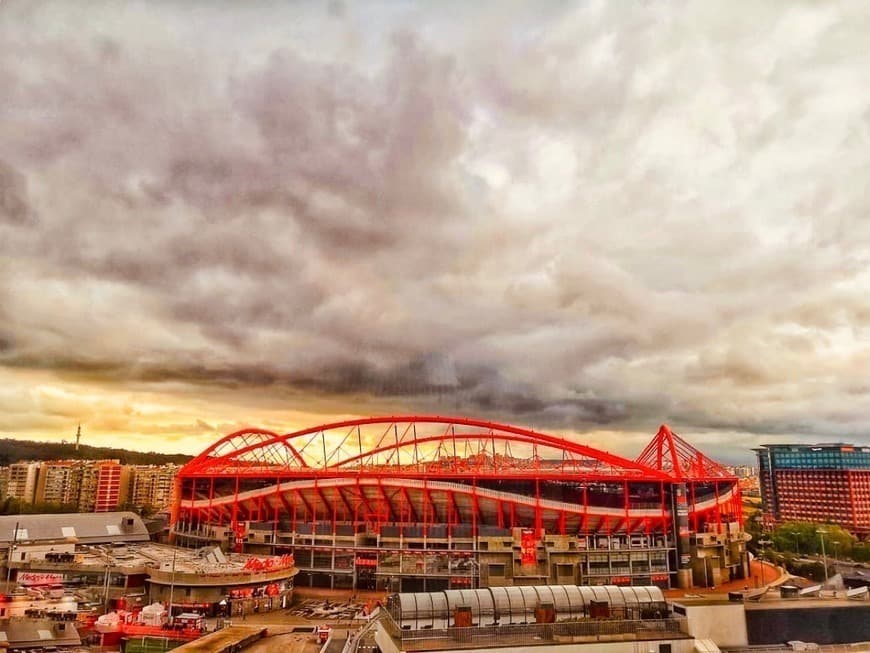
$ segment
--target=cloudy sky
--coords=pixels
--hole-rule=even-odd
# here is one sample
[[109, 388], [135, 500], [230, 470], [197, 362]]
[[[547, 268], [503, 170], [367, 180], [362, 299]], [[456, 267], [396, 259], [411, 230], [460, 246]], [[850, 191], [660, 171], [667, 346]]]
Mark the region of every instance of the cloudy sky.
[[860, 2], [479, 2], [40, 2], [4, 0], [0, 13], [0, 436], [53, 440], [70, 437], [81, 420], [87, 442], [193, 453], [241, 424], [286, 431], [346, 416], [412, 413], [460, 414], [531, 426], [633, 456], [663, 421], [707, 452], [726, 461], [749, 460], [748, 448], [764, 441], [870, 441], [870, 7]]

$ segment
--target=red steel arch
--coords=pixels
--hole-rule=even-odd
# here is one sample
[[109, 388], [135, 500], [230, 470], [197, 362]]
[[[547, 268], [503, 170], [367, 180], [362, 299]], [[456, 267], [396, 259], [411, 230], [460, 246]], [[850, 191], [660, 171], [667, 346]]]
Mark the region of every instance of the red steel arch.
[[[245, 428], [231, 433], [216, 441], [186, 465], [184, 469], [191, 470], [219, 459], [233, 456], [246, 449], [251, 450], [268, 446], [283, 437], [277, 433], [268, 430], [255, 428]], [[286, 447], [294, 459], [303, 467], [307, 465], [301, 455], [287, 442]]]
[[[336, 474], [346, 469], [375, 471], [384, 467], [406, 467], [450, 459], [450, 449], [439, 445], [462, 443], [477, 443], [477, 450], [465, 448], [462, 453], [476, 455], [479, 463], [489, 463], [490, 472], [510, 472], [520, 459], [509, 454], [509, 443], [526, 445], [532, 448], [534, 457], [540, 464], [539, 448], [557, 455], [561, 463], [557, 470], [564, 472], [567, 467], [605, 478], [626, 476], [654, 480], [671, 479], [667, 472], [602, 450], [521, 427], [461, 417], [416, 416], [378, 417], [347, 420], [311, 427], [283, 435], [260, 429], [244, 429], [230, 434], [214, 443], [181, 470], [182, 477], [208, 476], [216, 472], [230, 472], [246, 477], [261, 475]], [[360, 429], [364, 426], [385, 427], [379, 439], [364, 449]], [[452, 471], [468, 471], [454, 445], [451, 463], [457, 466], [453, 469], [441, 467], [439, 472], [442, 476]], [[321, 446], [316, 451], [323, 454], [309, 461], [303, 454], [319, 436]], [[419, 436], [417, 425], [444, 427], [441, 432]], [[400, 451], [414, 448], [414, 458], [402, 465]], [[346, 443], [353, 433], [357, 436], [359, 448], [351, 452]], [[425, 460], [419, 453], [420, 445], [434, 445]], [[349, 428], [340, 440], [333, 436], [327, 445], [327, 435]], [[310, 437], [303, 447], [296, 448], [290, 440], [298, 441]], [[474, 471], [484, 472], [484, 464], [478, 464]], [[498, 452], [496, 443], [505, 445], [502, 452]], [[471, 429], [457, 432], [457, 427]]]
[[[218, 440], [182, 468], [178, 475], [171, 527], [182, 521], [192, 528], [200, 524], [237, 524], [242, 522], [291, 520], [294, 524], [316, 521], [381, 523], [470, 524], [476, 533], [479, 525], [532, 527], [557, 532], [661, 532], [671, 527], [673, 516], [668, 500], [671, 484], [685, 484], [689, 498], [689, 517], [696, 529], [704, 519], [741, 518], [738, 480], [664, 426], [636, 461], [572, 441], [521, 427], [468, 418], [414, 415], [343, 420], [283, 434], [256, 428], [241, 429]], [[551, 490], [571, 486], [573, 493], [571, 501], [560, 500]], [[589, 497], [598, 490], [598, 504]]]

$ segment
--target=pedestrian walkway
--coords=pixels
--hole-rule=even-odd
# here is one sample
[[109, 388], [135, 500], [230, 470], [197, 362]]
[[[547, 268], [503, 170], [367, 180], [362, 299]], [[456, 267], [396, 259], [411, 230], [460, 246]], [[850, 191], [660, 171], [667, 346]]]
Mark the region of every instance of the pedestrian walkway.
[[675, 588], [663, 591], [666, 598], [676, 598], [683, 597], [688, 593], [704, 595], [715, 594], [723, 594], [750, 589], [759, 589], [766, 586], [775, 587], [783, 583], [791, 577], [784, 569], [769, 563], [757, 560], [753, 560], [751, 564], [751, 573], [749, 579], [736, 579], [720, 585], [709, 587]]
[[174, 649], [175, 653], [235, 653], [242, 650], [246, 646], [266, 636], [267, 630], [264, 626], [233, 625], [190, 642]]

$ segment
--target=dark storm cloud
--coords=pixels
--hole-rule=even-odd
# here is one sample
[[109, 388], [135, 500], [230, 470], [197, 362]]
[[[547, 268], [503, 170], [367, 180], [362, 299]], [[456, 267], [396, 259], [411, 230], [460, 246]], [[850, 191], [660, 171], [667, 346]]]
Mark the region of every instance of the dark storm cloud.
[[54, 370], [63, 377], [146, 388], [230, 388], [253, 401], [272, 396], [276, 405], [334, 397], [351, 411], [450, 410], [556, 428], [652, 430], [667, 418], [706, 433], [867, 433], [868, 396], [857, 382], [866, 367], [870, 241], [866, 187], [869, 94], [864, 79], [867, 12], [851, 5], [806, 3], [741, 11], [701, 6], [590, 4], [574, 8], [463, 8], [458, 19], [428, 5], [374, 6], [368, 14], [339, 2], [323, 6], [91, 3], [0, 4], [0, 195], [0, 363], [7, 371]]

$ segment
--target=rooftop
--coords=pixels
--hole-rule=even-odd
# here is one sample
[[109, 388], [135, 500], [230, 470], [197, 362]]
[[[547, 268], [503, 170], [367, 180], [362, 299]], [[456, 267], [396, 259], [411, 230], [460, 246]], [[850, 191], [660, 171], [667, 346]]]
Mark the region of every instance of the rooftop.
[[[786, 609], [790, 610], [828, 607], [867, 607], [868, 603], [867, 599], [847, 598], [844, 591], [839, 592], [837, 596], [803, 596], [791, 598], [782, 598], [777, 588], [771, 588], [755, 600], [751, 599], [737, 603], [749, 610], [757, 610]], [[728, 600], [728, 594], [707, 594], [709, 595], [687, 596], [669, 599], [670, 604], [685, 607], [736, 604]]]
[[7, 546], [13, 542], [19, 543], [26, 542], [35, 543], [49, 541], [62, 541], [84, 543], [105, 543], [139, 541], [149, 541], [149, 533], [142, 520], [135, 512], [107, 512], [105, 513], [75, 513], [18, 515], [0, 516], [0, 546]]
[[53, 645], [79, 645], [81, 641], [74, 623], [63, 623], [61, 629], [58, 623], [48, 619], [0, 619], [0, 643], [6, 643], [12, 647], [29, 647]]
[[786, 443], [764, 444], [758, 445], [760, 446], [752, 449], [755, 451], [762, 451], [766, 449], [791, 449], [810, 450], [833, 449], [840, 450], [845, 448], [848, 452], [855, 449], [863, 451], [870, 449], [864, 445], [858, 446], [852, 443], [836, 442], [830, 442], [826, 443]]
[[31, 568], [44, 569], [56, 564], [60, 567], [71, 564], [81, 571], [97, 569], [101, 571], [109, 567], [115, 572], [127, 575], [133, 574], [148, 573], [155, 582], [174, 580], [180, 582], [186, 577], [190, 580], [201, 580], [203, 584], [208, 584], [210, 579], [236, 578], [241, 582], [253, 581], [271, 575], [284, 576], [291, 575], [295, 569], [292, 556], [261, 556], [242, 554], [226, 554], [216, 547], [206, 547], [199, 549], [189, 549], [147, 542], [122, 545], [85, 545], [76, 547], [74, 563], [56, 563], [40, 561], [13, 565], [19, 568], [29, 564]]

